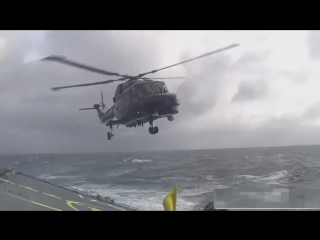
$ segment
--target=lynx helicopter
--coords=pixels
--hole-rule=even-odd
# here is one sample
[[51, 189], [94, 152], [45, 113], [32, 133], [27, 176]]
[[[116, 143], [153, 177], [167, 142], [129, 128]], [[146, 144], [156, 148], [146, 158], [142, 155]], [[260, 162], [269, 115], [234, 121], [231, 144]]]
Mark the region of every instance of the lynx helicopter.
[[113, 82], [124, 81], [124, 83], [119, 84], [116, 89], [113, 99], [113, 105], [104, 113], [105, 106], [102, 91], [101, 94], [101, 105], [95, 103], [92, 108], [83, 108], [78, 110], [96, 110], [101, 123], [111, 128], [107, 135], [107, 136], [110, 141], [113, 136], [113, 126], [125, 125], [126, 127], [130, 127], [144, 126], [145, 123], [150, 122], [149, 133], [154, 134], [158, 133], [159, 128], [153, 124], [155, 120], [166, 117], [170, 121], [174, 121], [174, 115], [179, 113], [178, 107], [180, 102], [176, 94], [169, 92], [166, 84], [162, 81], [153, 81], [160, 79], [180, 79], [184, 77], [152, 78], [143, 77], [148, 74], [155, 73], [162, 70], [204, 57], [232, 48], [239, 46], [238, 44], [232, 44], [232, 45], [192, 58], [179, 63], [133, 76], [125, 75], [104, 70], [93, 67], [67, 59], [66, 57], [53, 55], [40, 60], [53, 61], [93, 72], [109, 76], [116, 76], [121, 78], [116, 79], [83, 84], [58, 87], [51, 88], [53, 91], [68, 88], [80, 87], [96, 85], [112, 83]]

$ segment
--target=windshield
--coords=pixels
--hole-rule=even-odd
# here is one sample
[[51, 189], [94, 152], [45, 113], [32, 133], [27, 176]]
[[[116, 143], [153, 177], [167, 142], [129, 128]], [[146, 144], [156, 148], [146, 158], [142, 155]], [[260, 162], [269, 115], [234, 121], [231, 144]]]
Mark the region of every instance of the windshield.
[[166, 85], [162, 82], [149, 82], [147, 83], [139, 84], [139, 88], [141, 92], [142, 96], [143, 95], [155, 93], [164, 93], [168, 92]]

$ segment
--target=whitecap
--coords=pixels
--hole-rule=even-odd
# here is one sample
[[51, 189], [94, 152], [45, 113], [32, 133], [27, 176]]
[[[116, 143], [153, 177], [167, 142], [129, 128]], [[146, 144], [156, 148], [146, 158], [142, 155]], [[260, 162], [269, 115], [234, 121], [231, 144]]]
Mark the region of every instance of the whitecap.
[[[244, 178], [253, 182], [263, 182], [267, 184], [275, 184], [286, 183], [286, 182], [291, 175], [285, 170], [283, 170], [281, 171], [272, 173], [268, 175], [257, 176], [247, 175], [241, 175], [236, 177], [240, 178]], [[237, 183], [239, 183], [238, 181]]]

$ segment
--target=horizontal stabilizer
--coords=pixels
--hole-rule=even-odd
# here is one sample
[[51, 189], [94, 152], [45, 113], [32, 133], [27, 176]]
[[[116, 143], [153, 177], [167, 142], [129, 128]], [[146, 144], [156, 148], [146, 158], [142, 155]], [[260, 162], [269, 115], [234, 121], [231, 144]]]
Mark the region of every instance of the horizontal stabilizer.
[[95, 110], [95, 108], [81, 108], [83, 109], [79, 109], [79, 111], [84, 110]]

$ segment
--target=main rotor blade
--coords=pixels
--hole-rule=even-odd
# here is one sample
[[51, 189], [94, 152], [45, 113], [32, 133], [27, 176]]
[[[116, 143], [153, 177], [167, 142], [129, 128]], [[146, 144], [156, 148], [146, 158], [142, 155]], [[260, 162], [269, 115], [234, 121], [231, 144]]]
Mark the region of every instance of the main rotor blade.
[[98, 82], [84, 84], [74, 85], [67, 86], [57, 87], [52, 88], [52, 90], [55, 90], [53, 91], [67, 88], [79, 87], [88, 86], [96, 85], [105, 84], [117, 81], [122, 81], [126, 79], [127, 78], [119, 78], [121, 79], [111, 80], [104, 81]]
[[161, 70], [162, 70], [175, 66], [191, 61], [205, 57], [219, 52], [223, 51], [239, 46], [239, 44], [232, 44], [232, 45], [219, 49], [216, 50], [199, 56], [197, 57], [191, 58], [193, 59], [186, 60], [182, 62], [178, 63], [162, 68], [148, 72], [137, 75], [140, 77], [144, 76], [148, 74], [157, 72]]
[[45, 58], [41, 59], [41, 61], [53, 61], [64, 64], [79, 68], [87, 70], [93, 72], [105, 75], [112, 76], [116, 76], [127, 77], [124, 75], [122, 75], [118, 73], [111, 72], [93, 67], [80, 63], [73, 61], [69, 60], [65, 57], [63, 56], [59, 56], [53, 55]]
[[83, 109], [79, 109], [79, 111], [86, 110], [94, 110], [96, 108], [81, 108]]
[[141, 77], [141, 79], [149, 80], [150, 78], [150, 80], [155, 79], [183, 79], [186, 77], [171, 77], [157, 78], [151, 78]]

